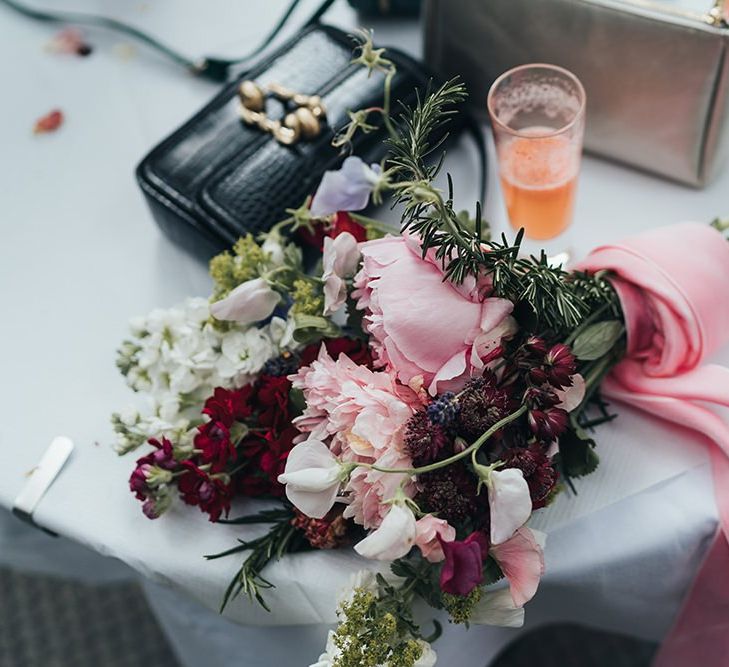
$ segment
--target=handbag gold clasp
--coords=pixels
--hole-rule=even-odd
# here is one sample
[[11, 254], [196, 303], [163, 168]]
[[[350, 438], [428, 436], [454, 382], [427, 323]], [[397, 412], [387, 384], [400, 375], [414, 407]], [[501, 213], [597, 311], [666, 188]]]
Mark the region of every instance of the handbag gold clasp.
[[[302, 140], [312, 140], [321, 134], [326, 115], [326, 109], [319, 95], [310, 96], [295, 92], [275, 83], [271, 83], [264, 89], [253, 81], [245, 80], [239, 85], [239, 115], [245, 124], [258, 127], [262, 131], [270, 133], [282, 145], [292, 145]], [[284, 116], [283, 121], [271, 119], [267, 116], [265, 108], [266, 100], [270, 95], [295, 108]]]

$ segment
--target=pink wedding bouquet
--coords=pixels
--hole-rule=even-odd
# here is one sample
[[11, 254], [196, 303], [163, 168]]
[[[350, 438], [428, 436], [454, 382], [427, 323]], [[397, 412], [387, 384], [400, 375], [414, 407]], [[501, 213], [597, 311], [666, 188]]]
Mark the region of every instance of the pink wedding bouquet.
[[[474, 218], [454, 210], [452, 198], [432, 185], [437, 168], [425, 159], [434, 147], [430, 139], [465, 95], [461, 85], [448, 82], [394, 120], [387, 106], [351, 113], [352, 122], [335, 139], [342, 146], [378, 116], [391, 128], [390, 156], [377, 166], [350, 155], [339, 169], [327, 173], [312, 198], [260, 239], [246, 238], [210, 262], [215, 288], [210, 300], [195, 299], [176, 309], [155, 312], [133, 324], [133, 337], [121, 347], [118, 364], [132, 388], [151, 397], [151, 410], [113, 416], [121, 452], [151, 445], [131, 474], [130, 487], [150, 518], [158, 518], [177, 497], [207, 513], [213, 522], [269, 524], [269, 532], [215, 557], [241, 552], [247, 556], [224, 598], [243, 592], [265, 605], [264, 590], [273, 585], [261, 574], [269, 561], [294, 551], [351, 547], [373, 565], [360, 574], [338, 606], [340, 620], [316, 666], [384, 665], [406, 667], [435, 665], [432, 643], [441, 628], [427, 636], [413, 620], [412, 605], [419, 598], [455, 622], [520, 626], [544, 570], [544, 535], [529, 527], [530, 517], [598, 465], [592, 429], [613, 417], [600, 392], [601, 382], [626, 355], [626, 325], [634, 326], [621, 304], [626, 285], [611, 282], [620, 268], [593, 262], [584, 270], [568, 272], [541, 257], [521, 257], [518, 243], [492, 239], [477, 210]], [[401, 235], [358, 212], [388, 192], [403, 209]], [[394, 71], [391, 63], [365, 39], [355, 61], [387, 77]], [[235, 497], [269, 498], [272, 507], [255, 516], [228, 517]], [[316, 267], [306, 269], [297, 242], [313, 244], [321, 252]], [[707, 229], [706, 247], [724, 254], [729, 248], [715, 231]], [[661, 346], [646, 322], [641, 320], [651, 347]]]

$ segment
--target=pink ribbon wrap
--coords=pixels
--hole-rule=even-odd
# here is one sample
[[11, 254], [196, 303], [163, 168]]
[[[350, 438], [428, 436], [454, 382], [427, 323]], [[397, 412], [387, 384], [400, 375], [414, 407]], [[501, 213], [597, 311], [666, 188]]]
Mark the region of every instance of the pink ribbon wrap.
[[621, 242], [597, 248], [576, 268], [593, 271], [608, 269], [616, 276], [610, 279], [621, 301], [627, 330], [627, 355], [603, 383], [603, 391], [606, 396], [629, 403], [659, 417], [693, 429], [708, 438], [720, 524], [718, 533], [684, 603], [676, 623], [664, 642], [653, 667], [727, 667], [729, 663], [729, 425], [706, 405], [729, 406], [729, 368], [702, 363], [729, 340], [729, 241], [708, 225], [686, 223], [653, 230]]

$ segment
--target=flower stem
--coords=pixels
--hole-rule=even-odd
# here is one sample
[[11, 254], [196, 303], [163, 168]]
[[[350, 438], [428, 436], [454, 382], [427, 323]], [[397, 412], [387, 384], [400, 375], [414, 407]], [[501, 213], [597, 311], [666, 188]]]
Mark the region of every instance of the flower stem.
[[408, 474], [415, 475], [430, 472], [445, 467], [462, 459], [474, 453], [500, 429], [522, 416], [527, 410], [527, 406], [523, 405], [514, 412], [496, 423], [486, 431], [466, 449], [448, 458], [425, 466], [414, 468], [386, 468], [378, 466], [374, 464], [359, 464], [374, 470], [385, 473]]

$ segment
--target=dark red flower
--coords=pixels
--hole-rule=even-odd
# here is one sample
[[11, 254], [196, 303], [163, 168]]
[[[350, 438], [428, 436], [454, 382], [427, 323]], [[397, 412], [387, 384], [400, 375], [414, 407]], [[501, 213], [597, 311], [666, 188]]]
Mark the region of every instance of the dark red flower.
[[291, 525], [302, 531], [309, 544], [316, 549], [332, 549], [345, 545], [349, 540], [348, 534], [349, 523], [342, 515], [342, 509], [338, 508], [331, 511], [322, 519], [312, 519], [294, 507], [294, 517], [291, 521]]
[[545, 341], [541, 338], [536, 336], [531, 336], [524, 342], [524, 347], [531, 353], [540, 357], [543, 357], [547, 352], [547, 345]]
[[415, 413], [406, 424], [404, 439], [404, 448], [416, 466], [424, 465], [435, 460], [441, 452], [450, 444], [442, 426], [431, 421], [426, 411], [422, 410]]
[[445, 556], [440, 575], [440, 587], [442, 591], [455, 595], [466, 596], [483, 581], [483, 562], [488, 553], [488, 545], [485, 535], [479, 531], [475, 531], [462, 541], [455, 540], [450, 542], [444, 542], [439, 536], [439, 540]]
[[515, 447], [507, 450], [499, 457], [504, 463], [504, 468], [517, 468], [521, 470], [529, 487], [534, 510], [544, 507], [558, 480], [558, 474], [541, 446], [533, 444], [528, 447]]
[[214, 522], [218, 520], [223, 513], [228, 514], [232, 495], [230, 484], [226, 484], [216, 473], [212, 475], [202, 470], [191, 461], [184, 461], [181, 465], [187, 471], [178, 478], [178, 488], [182, 499], [186, 504], [199, 506], [201, 510], [209, 515], [210, 521]]
[[152, 492], [147, 483], [147, 472], [153, 465], [168, 470], [174, 470], [178, 465], [173, 456], [173, 448], [172, 444], [168, 439], [163, 437], [161, 442], [153, 438], [148, 441], [156, 450], [138, 459], [129, 480], [130, 489], [138, 500], [145, 500]]
[[545, 442], [551, 442], [564, 432], [568, 424], [568, 413], [560, 408], [553, 407], [542, 410], [536, 409], [528, 411], [528, 423], [531, 430], [539, 439]]
[[547, 375], [548, 382], [556, 388], [570, 387], [572, 383], [571, 376], [575, 374], [577, 366], [575, 357], [568, 346], [560, 343], [553, 346], [545, 356], [545, 365], [544, 369]]
[[[372, 357], [369, 349], [365, 342], [359, 339], [355, 339], [344, 337], [328, 339], [322, 341], [329, 355], [335, 360], [342, 354], [345, 354], [357, 364], [366, 366], [372, 369]], [[321, 345], [321, 342], [308, 346], [303, 350], [300, 356], [300, 367], [309, 366], [318, 356]]]
[[[460, 407], [456, 421], [458, 434], [471, 441], [475, 440], [496, 423], [513, 412], [518, 406], [513, 397], [512, 392], [503, 387], [499, 387], [496, 377], [491, 373], [487, 372], [483, 377], [472, 380], [468, 383], [461, 394], [458, 402]], [[500, 438], [498, 432], [494, 439]]]
[[195, 447], [201, 451], [200, 458], [205, 463], [215, 463], [222, 469], [228, 461], [236, 459], [236, 449], [235, 445], [232, 441], [230, 431], [224, 422], [216, 420], [204, 423], [198, 427], [198, 432], [194, 439]]
[[331, 227], [325, 235], [335, 238], [342, 233], [349, 232], [359, 242], [363, 242], [367, 240], [367, 232], [365, 228], [351, 217], [349, 213], [341, 211], [335, 214]]
[[214, 390], [213, 396], [207, 399], [202, 412], [210, 417], [212, 421], [220, 422], [229, 428], [235, 421], [242, 421], [252, 415], [251, 397], [253, 393], [253, 388], [250, 384], [236, 390], [229, 390], [219, 387]]
[[348, 232], [352, 234], [357, 241], [367, 241], [367, 233], [364, 227], [352, 219], [350, 215], [346, 212], [339, 212], [334, 215], [331, 223], [325, 222], [313, 224], [313, 231], [302, 226], [296, 233], [298, 238], [302, 243], [315, 248], [320, 252], [323, 250], [323, 243], [326, 236], [334, 238], [344, 232]]
[[291, 389], [291, 382], [284, 376], [262, 375], [256, 386], [256, 402], [260, 409], [257, 419], [257, 425], [264, 428], [284, 429], [290, 423], [291, 419], [289, 407], [289, 396]]

